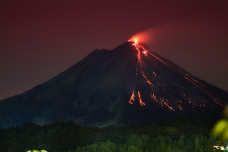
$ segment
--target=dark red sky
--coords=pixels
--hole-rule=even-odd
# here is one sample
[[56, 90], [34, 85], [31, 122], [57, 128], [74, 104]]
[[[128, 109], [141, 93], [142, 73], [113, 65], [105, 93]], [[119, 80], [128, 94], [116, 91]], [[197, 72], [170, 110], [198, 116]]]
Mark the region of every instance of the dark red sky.
[[51, 78], [76, 63], [83, 58], [89, 53], [96, 49], [112, 49], [128, 40], [133, 35], [141, 32], [143, 36], [149, 36], [143, 42], [150, 47], [151, 50], [169, 59], [194, 75], [216, 86], [228, 91], [228, 21], [228, 0], [169, 0], [165, 1], [141, 0], [112, 0], [114, 1], [100, 0], [93, 1], [87, 0], [70, 0], [66, 1], [60, 0], [49, 1], [45, 0], [7, 0], [0, 2], [0, 100], [7, 97], [21, 93]]

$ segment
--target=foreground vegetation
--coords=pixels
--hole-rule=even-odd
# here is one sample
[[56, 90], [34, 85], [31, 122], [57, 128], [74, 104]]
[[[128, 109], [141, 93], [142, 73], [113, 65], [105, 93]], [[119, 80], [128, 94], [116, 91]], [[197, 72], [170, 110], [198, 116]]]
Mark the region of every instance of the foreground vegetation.
[[214, 152], [213, 145], [218, 144], [219, 139], [210, 134], [211, 124], [204, 122], [191, 121], [182, 119], [180, 119], [170, 124], [165, 124], [164, 121], [160, 120], [147, 126], [128, 127], [108, 128], [89, 128], [80, 126], [72, 122], [57, 121], [52, 124], [42, 126], [29, 122], [26, 123], [19, 127], [14, 128], [0, 129], [0, 151], [9, 152], [24, 152], [35, 149], [40, 150], [46, 150], [49, 152]]

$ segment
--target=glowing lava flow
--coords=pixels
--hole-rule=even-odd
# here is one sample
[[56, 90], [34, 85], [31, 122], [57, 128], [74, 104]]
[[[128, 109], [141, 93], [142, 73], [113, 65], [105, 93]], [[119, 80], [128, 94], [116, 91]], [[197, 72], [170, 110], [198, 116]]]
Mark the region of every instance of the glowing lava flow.
[[[143, 66], [146, 66], [144, 62], [142, 61], [141, 57], [141, 53], [145, 55], [147, 58], [147, 54], [149, 52], [136, 41], [132, 44], [134, 46], [137, 51], [137, 60], [136, 75], [135, 86], [136, 84], [138, 71], [140, 71], [142, 75], [146, 81], [149, 85], [153, 85], [150, 81], [146, 76], [143, 70]], [[140, 91], [138, 91], [137, 96], [138, 94], [138, 99], [141, 106], [144, 106], [145, 104], [145, 102], [143, 102]], [[133, 104], [133, 102], [135, 99], [135, 87], [134, 85], [134, 89], [130, 98], [129, 103], [132, 104]]]
[[145, 105], [146, 104], [142, 101], [140, 91], [138, 91], [138, 94], [139, 102], [141, 106]]
[[[179, 79], [175, 77], [175, 73], [172, 79], [167, 78], [167, 80], [157, 75], [158, 69], [166, 67], [166, 70], [169, 69], [176, 73], [179, 73], [187, 82], [192, 84], [196, 86], [200, 90], [206, 94], [209, 97], [218, 105], [225, 106], [219, 100], [208, 92], [209, 89], [201, 83], [185, 72], [174, 66], [165, 60], [159, 57], [155, 54], [150, 52], [145, 46], [135, 41], [134, 42], [130, 41], [134, 47], [137, 52], [136, 76], [135, 80], [135, 84], [129, 102], [131, 105], [135, 101], [135, 97], [137, 97], [139, 102], [140, 106], [144, 106], [147, 104], [143, 100], [140, 90], [136, 91], [137, 95], [135, 92], [137, 84], [138, 74], [141, 74], [142, 77], [146, 82], [150, 88], [150, 98], [157, 104], [167, 108], [172, 111], [175, 111], [175, 109], [183, 110], [183, 102], [180, 100], [187, 100], [193, 109], [197, 107], [202, 107], [211, 106], [210, 109], [212, 109], [214, 105], [207, 105], [208, 101], [201, 101], [200, 98], [188, 92], [187, 87], [186, 89], [180, 84]], [[176, 98], [171, 95], [174, 92], [181, 96], [181, 99]], [[175, 91], [172, 89], [166, 89], [170, 86], [174, 86]]]

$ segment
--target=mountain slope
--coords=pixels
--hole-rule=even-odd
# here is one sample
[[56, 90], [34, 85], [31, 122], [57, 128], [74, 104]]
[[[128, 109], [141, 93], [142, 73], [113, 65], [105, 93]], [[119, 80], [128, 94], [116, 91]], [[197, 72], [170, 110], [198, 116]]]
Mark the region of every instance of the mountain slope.
[[[143, 124], [148, 123], [159, 118], [164, 118], [168, 120], [183, 116], [189, 118], [206, 119], [218, 115], [228, 99], [228, 93], [201, 80], [193, 76], [173, 63], [149, 50], [145, 45], [141, 44], [136, 45], [132, 42], [127, 42], [112, 50], [95, 50], [82, 60], [63, 72], [44, 83], [37, 86], [21, 94], [0, 101], [0, 127], [5, 127], [16, 126], [27, 121], [32, 121], [39, 124], [43, 124], [50, 123], [57, 119], [71, 120], [82, 125], [103, 127], [107, 126], [130, 125]], [[133, 92], [134, 100], [129, 100]]]

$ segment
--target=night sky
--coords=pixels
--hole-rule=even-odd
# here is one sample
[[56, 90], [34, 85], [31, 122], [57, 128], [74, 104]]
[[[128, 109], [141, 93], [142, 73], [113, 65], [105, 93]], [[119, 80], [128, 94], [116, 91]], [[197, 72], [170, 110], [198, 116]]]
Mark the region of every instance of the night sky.
[[19, 0], [2, 0], [0, 3], [0, 100], [23, 92], [35, 86], [44, 82], [65, 70], [82, 59], [88, 54], [94, 50], [103, 48], [112, 49], [125, 42], [134, 35], [139, 33], [139, 41], [147, 45], [151, 50], [175, 63], [194, 75], [228, 92], [228, 0], [159, 0], [155, 1], [151, 0], [112, 0], [70, 0], [66, 1], [60, 0]]

